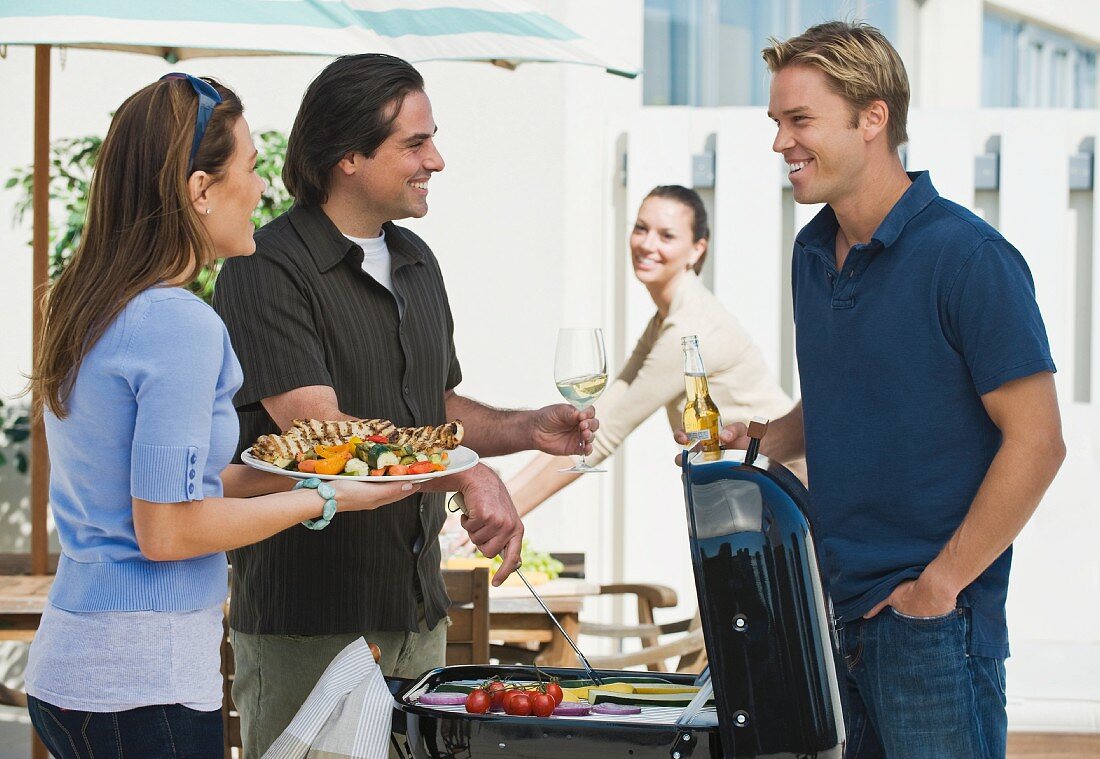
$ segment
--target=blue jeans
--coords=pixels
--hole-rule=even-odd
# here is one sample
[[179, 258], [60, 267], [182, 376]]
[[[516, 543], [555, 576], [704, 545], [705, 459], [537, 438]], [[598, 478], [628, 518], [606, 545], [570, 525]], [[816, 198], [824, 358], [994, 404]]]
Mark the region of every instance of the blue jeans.
[[969, 609], [959, 608], [945, 615], [929, 618], [908, 617], [888, 606], [872, 619], [847, 622], [838, 630], [848, 672], [841, 674], [847, 736], [846, 759], [1003, 759], [1006, 751], [1007, 727], [1004, 660], [969, 655], [967, 651], [970, 634]]
[[28, 707], [33, 727], [54, 758], [61, 759], [112, 759], [126, 757], [139, 757], [151, 759], [220, 759], [223, 755], [223, 729], [220, 711], [207, 712], [197, 711], [177, 704], [149, 706], [120, 712], [97, 713], [62, 709], [28, 695]]

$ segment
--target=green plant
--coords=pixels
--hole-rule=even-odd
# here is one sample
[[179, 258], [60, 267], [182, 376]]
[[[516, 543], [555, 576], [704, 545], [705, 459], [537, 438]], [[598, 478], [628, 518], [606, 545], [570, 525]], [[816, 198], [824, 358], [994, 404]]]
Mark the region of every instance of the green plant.
[[26, 409], [14, 406], [6, 406], [0, 398], [0, 439], [7, 439], [7, 446], [0, 446], [0, 466], [4, 466], [7, 462], [9, 453], [13, 459], [17, 471], [23, 474], [27, 473], [29, 461], [27, 454], [22, 445], [29, 438], [30, 432], [30, 420]]
[[[98, 135], [55, 140], [51, 145], [50, 164], [49, 275], [51, 281], [59, 275], [79, 246], [87, 209], [86, 200], [93, 169], [102, 141]], [[258, 154], [256, 171], [268, 185], [253, 216], [254, 225], [262, 226], [289, 208], [293, 201], [281, 180], [287, 141], [285, 135], [275, 130], [267, 130], [253, 135]], [[32, 210], [33, 167], [17, 168], [5, 183], [5, 189], [14, 189], [19, 193], [14, 206], [14, 220], [18, 225], [24, 222]], [[220, 262], [199, 274], [191, 288], [197, 295], [210, 302]]]

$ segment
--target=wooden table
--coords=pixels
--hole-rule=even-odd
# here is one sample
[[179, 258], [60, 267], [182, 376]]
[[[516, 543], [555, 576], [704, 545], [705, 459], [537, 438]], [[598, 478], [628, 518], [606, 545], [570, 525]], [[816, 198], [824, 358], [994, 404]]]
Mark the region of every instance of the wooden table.
[[14, 576], [0, 576], [0, 640], [12, 640], [31, 641], [38, 627], [41, 616], [47, 602], [47, 597], [54, 578], [54, 575], [16, 575]]
[[[574, 667], [580, 666], [575, 653], [521, 581], [518, 586], [510, 584], [499, 588], [490, 588], [490, 640], [512, 643], [529, 642], [539, 645], [535, 661], [540, 666]], [[579, 615], [586, 597], [599, 595], [600, 585], [578, 579], [557, 579], [533, 586], [570, 636], [576, 642], [579, 631]]]

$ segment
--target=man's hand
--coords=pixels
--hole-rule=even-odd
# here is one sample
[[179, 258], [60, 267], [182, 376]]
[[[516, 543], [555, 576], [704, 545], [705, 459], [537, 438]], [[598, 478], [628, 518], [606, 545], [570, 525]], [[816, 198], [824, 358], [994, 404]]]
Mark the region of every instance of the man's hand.
[[593, 406], [580, 412], [568, 404], [555, 404], [533, 411], [532, 448], [554, 455], [573, 455], [582, 453], [586, 455], [592, 452], [591, 442], [599, 425]]
[[[724, 427], [719, 432], [719, 437], [721, 448], [730, 449], [747, 450], [750, 442], [747, 425], [740, 423], [735, 423]], [[678, 429], [674, 434], [675, 441], [682, 446], [687, 446], [690, 442], [684, 429]], [[675, 461], [676, 465], [681, 465], [681, 454], [677, 454]]]
[[876, 616], [884, 607], [891, 606], [904, 615], [914, 617], [935, 617], [950, 613], [957, 605], [957, 593], [944, 585], [928, 579], [922, 574], [920, 578], [900, 583], [886, 600], [881, 602], [864, 615], [865, 620]]
[[465, 504], [465, 513], [461, 519], [461, 525], [484, 556], [491, 557], [502, 555], [502, 564], [493, 577], [493, 584], [498, 587], [520, 564], [520, 555], [524, 526], [518, 515], [507, 490], [500, 478], [487, 466], [480, 464], [465, 477], [461, 491]]

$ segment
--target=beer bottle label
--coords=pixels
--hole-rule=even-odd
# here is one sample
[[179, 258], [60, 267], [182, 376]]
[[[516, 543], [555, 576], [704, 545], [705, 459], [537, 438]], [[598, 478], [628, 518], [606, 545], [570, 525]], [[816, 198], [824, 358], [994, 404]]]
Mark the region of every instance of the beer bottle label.
[[711, 438], [710, 429], [703, 429], [697, 431], [687, 432], [688, 440], [692, 442], [709, 441]]

